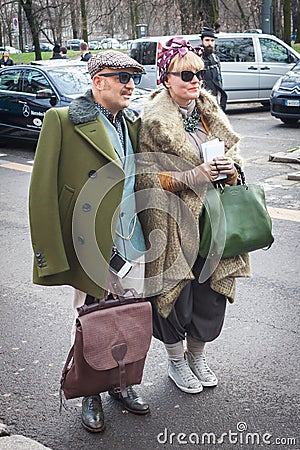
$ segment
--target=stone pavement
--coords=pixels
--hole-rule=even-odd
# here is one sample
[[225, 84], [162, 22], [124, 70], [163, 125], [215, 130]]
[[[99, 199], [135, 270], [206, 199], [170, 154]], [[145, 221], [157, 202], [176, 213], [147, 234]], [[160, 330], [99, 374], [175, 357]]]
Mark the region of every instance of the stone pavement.
[[20, 435], [11, 435], [10, 431], [6, 425], [0, 422], [0, 450], [52, 450], [33, 440]]

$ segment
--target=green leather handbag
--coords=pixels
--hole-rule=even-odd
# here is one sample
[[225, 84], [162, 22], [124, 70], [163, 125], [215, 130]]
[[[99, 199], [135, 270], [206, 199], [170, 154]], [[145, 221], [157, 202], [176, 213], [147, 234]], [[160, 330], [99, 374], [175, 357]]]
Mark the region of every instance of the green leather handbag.
[[199, 255], [205, 258], [226, 258], [264, 248], [269, 248], [272, 244], [274, 240], [272, 233], [272, 222], [266, 206], [265, 195], [263, 186], [259, 185], [247, 185], [243, 179], [244, 184], [232, 186], [227, 185], [220, 187], [208, 189], [202, 214], [200, 218], [200, 242]]

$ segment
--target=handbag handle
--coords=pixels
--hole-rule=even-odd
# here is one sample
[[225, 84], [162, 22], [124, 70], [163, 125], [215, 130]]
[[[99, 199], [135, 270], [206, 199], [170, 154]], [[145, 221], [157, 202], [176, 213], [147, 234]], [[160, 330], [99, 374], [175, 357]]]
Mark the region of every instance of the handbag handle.
[[245, 174], [243, 170], [239, 164], [238, 163], [234, 163], [234, 165], [238, 173], [238, 183], [236, 184], [241, 184], [248, 188], [246, 183], [246, 179]]
[[98, 299], [88, 294], [87, 295], [85, 304], [77, 308], [78, 314], [79, 317], [89, 313], [95, 311], [112, 307], [121, 306], [126, 304], [130, 304], [145, 301], [145, 299], [139, 296], [135, 289], [125, 289], [123, 295], [118, 295], [118, 297], [114, 298], [106, 291], [105, 295], [102, 299]]
[[[246, 182], [246, 179], [245, 174], [243, 170], [239, 164], [235, 162], [234, 165], [238, 173], [237, 185], [243, 185], [245, 188], [245, 190], [248, 190], [248, 186]], [[214, 182], [213, 184], [216, 189], [219, 188], [220, 188], [221, 194], [225, 191], [224, 190], [226, 183], [223, 181], [216, 181], [218, 182]]]

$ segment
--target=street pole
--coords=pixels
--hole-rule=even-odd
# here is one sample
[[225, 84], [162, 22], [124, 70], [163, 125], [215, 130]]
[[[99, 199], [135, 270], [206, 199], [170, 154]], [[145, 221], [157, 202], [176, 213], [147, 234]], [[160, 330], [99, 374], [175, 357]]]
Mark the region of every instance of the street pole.
[[271, 14], [272, 0], [263, 0], [262, 5], [262, 29], [263, 33], [270, 34], [271, 34], [271, 19], [272, 15]]
[[18, 46], [18, 62], [20, 65], [20, 48], [19, 31], [19, 27], [18, 18], [13, 18], [13, 23], [12, 23], [14, 28], [17, 40]]

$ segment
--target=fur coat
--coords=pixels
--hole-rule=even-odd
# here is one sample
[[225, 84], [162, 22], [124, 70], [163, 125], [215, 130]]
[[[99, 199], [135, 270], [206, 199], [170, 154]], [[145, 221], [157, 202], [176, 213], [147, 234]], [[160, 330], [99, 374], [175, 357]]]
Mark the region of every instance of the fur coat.
[[[194, 278], [191, 269], [198, 254], [200, 238], [198, 225], [207, 187], [206, 183], [199, 187], [196, 192], [189, 190], [179, 191], [175, 195], [162, 190], [157, 173], [164, 171], [178, 171], [187, 170], [203, 163], [198, 151], [187, 137], [179, 109], [166, 88], [161, 88], [151, 93], [145, 104], [139, 136], [139, 157], [136, 181], [136, 190], [143, 192], [143, 204], [140, 208], [140, 218], [143, 228], [147, 245], [145, 286], [147, 295], [156, 296], [160, 314], [164, 317], [168, 316], [183, 287]], [[196, 103], [199, 113], [209, 127], [209, 139], [219, 138], [225, 145], [225, 154], [240, 164], [242, 163], [238, 150], [239, 138], [232, 128], [226, 116], [218, 106], [215, 98], [205, 90], [201, 90], [200, 96]], [[249, 255], [241, 255], [236, 257], [223, 259], [213, 267], [208, 259], [205, 265], [206, 279], [210, 278], [211, 287], [216, 291], [226, 296], [233, 303], [235, 292], [235, 277], [250, 276]]]

